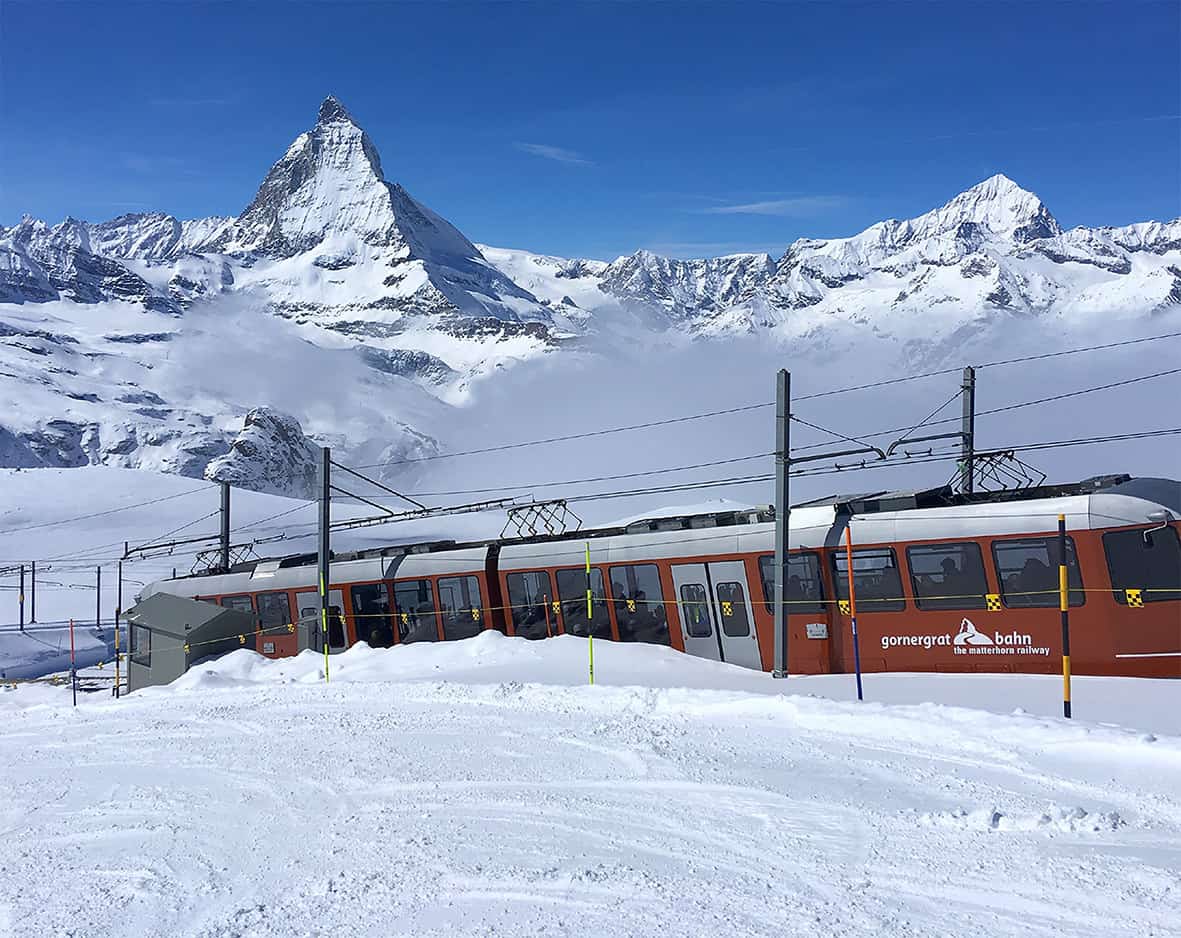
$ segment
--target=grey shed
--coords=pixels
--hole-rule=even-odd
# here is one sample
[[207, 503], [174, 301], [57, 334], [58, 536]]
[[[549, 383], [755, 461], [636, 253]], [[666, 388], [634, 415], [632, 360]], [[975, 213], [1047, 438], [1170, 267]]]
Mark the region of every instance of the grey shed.
[[169, 683], [185, 673], [191, 665], [202, 659], [218, 656], [240, 648], [255, 649], [256, 618], [253, 614], [220, 606], [212, 603], [183, 598], [165, 593], [155, 593], [125, 612], [130, 638], [130, 654], [128, 670], [128, 690]]

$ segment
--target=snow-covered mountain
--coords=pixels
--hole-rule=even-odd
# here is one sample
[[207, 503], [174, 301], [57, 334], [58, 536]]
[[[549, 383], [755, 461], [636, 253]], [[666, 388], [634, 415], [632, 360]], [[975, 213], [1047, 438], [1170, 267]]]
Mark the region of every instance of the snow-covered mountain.
[[860, 326], [900, 338], [947, 335], [966, 325], [1018, 314], [1082, 318], [1094, 315], [1146, 315], [1181, 303], [1181, 219], [1115, 228], [1063, 230], [1042, 201], [1001, 174], [962, 192], [942, 207], [913, 219], [883, 221], [848, 239], [797, 239], [777, 261], [762, 253], [696, 260], [676, 260], [641, 251], [586, 274], [601, 291], [620, 302], [644, 306], [663, 313], [671, 324], [701, 335], [772, 330], [785, 337], [803, 335], [823, 327]]
[[[654, 342], [765, 332], [779, 340], [829, 341], [867, 335], [891, 341], [913, 358], [1018, 318], [1046, 318], [1066, 330], [1105, 317], [1144, 318], [1181, 307], [1181, 220], [1064, 231], [1040, 198], [998, 174], [915, 219], [882, 221], [849, 238], [794, 241], [778, 259], [764, 253], [680, 261], [642, 250], [609, 263], [477, 245], [385, 176], [375, 144], [338, 100], [328, 97], [311, 129], [299, 135], [265, 176], [255, 196], [239, 216], [182, 220], [160, 213], [126, 215], [96, 225], [70, 218], [54, 226], [29, 217], [0, 232], [0, 379], [6, 415], [0, 427], [0, 464], [12, 466], [103, 464], [160, 468], [194, 475], [226, 469], [245, 416], [259, 406], [291, 410], [272, 419], [300, 422], [315, 441], [331, 437], [349, 453], [408, 455], [432, 450], [433, 439], [412, 429], [472, 395], [473, 388], [518, 361], [548, 355], [584, 354], [617, 337]], [[274, 358], [285, 342], [304, 368], [331, 369], [354, 417], [343, 432], [288, 395], [260, 400], [276, 382], [244, 390], [238, 368], [222, 373], [217, 358], [257, 334]], [[244, 468], [239, 476], [274, 492], [301, 474]], [[188, 385], [202, 368], [211, 372], [197, 393]]]

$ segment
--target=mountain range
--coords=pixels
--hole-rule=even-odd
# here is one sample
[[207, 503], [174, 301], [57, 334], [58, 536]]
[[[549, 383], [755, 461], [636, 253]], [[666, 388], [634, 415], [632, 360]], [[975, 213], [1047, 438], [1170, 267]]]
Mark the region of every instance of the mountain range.
[[[779, 256], [753, 253], [683, 261], [642, 250], [609, 262], [548, 256], [476, 244], [385, 175], [376, 146], [338, 99], [323, 101], [314, 126], [291, 142], [240, 216], [183, 220], [161, 213], [133, 214], [94, 224], [70, 218], [54, 225], [28, 217], [0, 232], [0, 389], [6, 405], [0, 424], [0, 466], [138, 465], [221, 479], [269, 491], [306, 492], [306, 431], [319, 442], [333, 441], [348, 457], [394, 461], [432, 453], [438, 442], [421, 428], [445, 420], [446, 410], [515, 362], [543, 355], [593, 354], [612, 329], [644, 343], [766, 333], [780, 342], [873, 334], [920, 353], [1018, 318], [1038, 317], [1070, 326], [1103, 318], [1147, 318], [1181, 308], [1181, 220], [1064, 230], [1039, 198], [1003, 175], [990, 177], [916, 219], [882, 221], [849, 238], [796, 240]], [[264, 400], [271, 386], [242, 386], [231, 371], [219, 382], [215, 348], [227, 351], [254, 333], [293, 343], [301, 366], [339, 372], [359, 403], [384, 397], [392, 406], [358, 406], [355, 419], [343, 429], [287, 401]], [[258, 440], [281, 439], [292, 460], [275, 459]]]

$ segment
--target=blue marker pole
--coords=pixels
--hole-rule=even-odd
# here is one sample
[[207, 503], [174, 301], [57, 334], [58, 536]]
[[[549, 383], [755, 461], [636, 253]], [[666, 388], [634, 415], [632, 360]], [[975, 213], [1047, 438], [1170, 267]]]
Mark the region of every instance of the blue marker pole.
[[863, 693], [859, 649], [859, 641], [856, 616], [855, 593], [851, 536], [851, 517], [846, 526], [846, 552], [849, 602], [857, 691], [857, 697], [859, 701], [863, 701]]

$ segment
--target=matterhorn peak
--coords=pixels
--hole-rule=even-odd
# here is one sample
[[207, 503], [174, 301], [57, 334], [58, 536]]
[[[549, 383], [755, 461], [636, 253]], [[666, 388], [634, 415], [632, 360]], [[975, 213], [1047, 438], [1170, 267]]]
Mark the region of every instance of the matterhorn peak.
[[314, 248], [334, 236], [350, 237], [372, 245], [397, 246], [403, 243], [376, 147], [338, 99], [330, 95], [321, 103], [316, 124], [293, 141], [282, 158], [272, 166], [253, 200], [239, 218], [234, 232], [227, 235], [222, 250], [286, 257]]
[[339, 99], [332, 95], [328, 95], [320, 105], [317, 121], [317, 125], [339, 121], [344, 121], [355, 124], [354, 119]]

